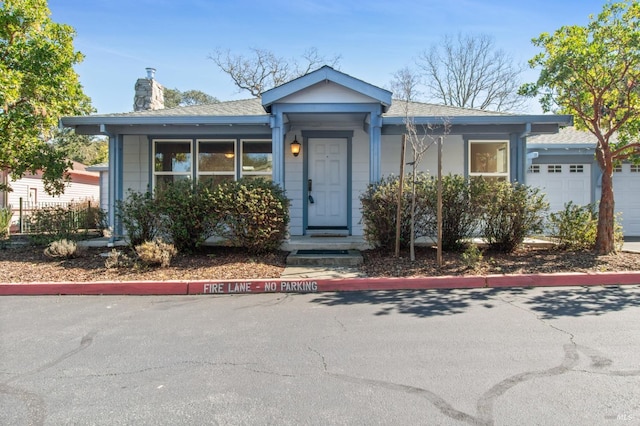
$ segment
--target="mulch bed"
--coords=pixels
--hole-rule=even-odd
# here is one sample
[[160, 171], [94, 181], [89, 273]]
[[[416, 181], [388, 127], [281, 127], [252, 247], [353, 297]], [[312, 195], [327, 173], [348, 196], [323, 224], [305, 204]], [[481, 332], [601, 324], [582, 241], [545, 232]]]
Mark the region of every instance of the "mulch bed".
[[[285, 267], [286, 251], [257, 255], [249, 255], [241, 250], [222, 247], [207, 248], [204, 252], [188, 255], [178, 255], [167, 268], [147, 267], [137, 265], [121, 268], [105, 268], [105, 255], [111, 251], [106, 248], [89, 248], [82, 257], [65, 260], [51, 259], [44, 256], [42, 247], [23, 246], [0, 249], [0, 282], [51, 282], [157, 280], [198, 280], [279, 278]], [[459, 253], [444, 253], [442, 268], [437, 266], [435, 249], [418, 247], [416, 251], [416, 262], [410, 262], [408, 251], [403, 251], [398, 259], [393, 254], [379, 250], [363, 251], [364, 263], [361, 267], [363, 274], [372, 277], [395, 277], [461, 275], [510, 274], [573, 272], [602, 272], [640, 270], [640, 255], [629, 253], [601, 256], [588, 252], [567, 252], [545, 249], [523, 249], [511, 254], [484, 252], [482, 260], [472, 265], [465, 264]]]

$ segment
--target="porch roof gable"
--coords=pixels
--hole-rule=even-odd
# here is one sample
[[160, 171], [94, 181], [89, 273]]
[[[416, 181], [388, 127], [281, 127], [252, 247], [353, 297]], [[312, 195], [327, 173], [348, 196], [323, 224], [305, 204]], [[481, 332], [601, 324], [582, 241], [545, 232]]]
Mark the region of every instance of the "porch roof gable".
[[266, 111], [270, 113], [272, 105], [291, 95], [309, 88], [314, 85], [324, 81], [329, 81], [354, 91], [370, 98], [382, 105], [382, 111], [385, 112], [390, 108], [392, 101], [392, 93], [386, 90], [370, 84], [334, 69], [325, 65], [317, 70], [262, 93], [262, 105]]

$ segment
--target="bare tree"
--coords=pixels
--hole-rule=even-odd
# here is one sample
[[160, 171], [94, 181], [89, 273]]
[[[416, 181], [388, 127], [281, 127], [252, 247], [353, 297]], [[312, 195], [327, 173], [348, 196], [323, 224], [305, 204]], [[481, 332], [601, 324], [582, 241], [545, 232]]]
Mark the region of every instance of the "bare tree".
[[429, 49], [421, 53], [417, 61], [418, 67], [422, 70], [429, 97], [433, 100], [452, 106], [500, 111], [516, 111], [523, 108], [527, 99], [517, 93], [520, 86], [519, 77], [525, 68], [524, 65], [518, 65], [514, 59], [504, 51], [496, 48], [493, 38], [487, 35], [463, 35], [459, 33], [455, 38], [446, 34], [440, 43], [432, 45]]
[[[395, 73], [391, 84], [392, 90], [396, 98], [403, 102], [405, 131], [405, 137], [403, 140], [409, 141], [412, 153], [412, 162], [406, 163], [412, 167], [410, 226], [410, 260], [415, 262], [415, 222], [416, 200], [416, 182], [417, 168], [420, 162], [429, 148], [434, 144], [435, 140], [429, 136], [427, 132], [419, 132], [410, 109], [412, 103], [419, 94], [418, 87], [420, 83], [420, 79], [416, 72], [407, 67], [405, 67]], [[400, 226], [400, 220], [398, 220], [396, 226]], [[399, 206], [401, 203], [401, 196], [399, 196]], [[402, 182], [399, 189], [402, 190]]]
[[270, 50], [255, 48], [250, 48], [250, 54], [246, 55], [238, 54], [233, 54], [228, 50], [224, 51], [219, 49], [209, 56], [222, 71], [229, 75], [240, 90], [245, 90], [255, 97], [259, 97], [266, 91], [303, 75], [323, 65], [336, 66], [340, 59], [340, 55], [330, 58], [320, 55], [316, 48], [309, 48], [301, 56], [301, 60], [280, 57]]

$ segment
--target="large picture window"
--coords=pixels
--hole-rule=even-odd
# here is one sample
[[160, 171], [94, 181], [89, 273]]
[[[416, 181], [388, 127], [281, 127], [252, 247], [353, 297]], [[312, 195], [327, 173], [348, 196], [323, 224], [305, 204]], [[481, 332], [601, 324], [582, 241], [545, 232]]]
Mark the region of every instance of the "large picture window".
[[241, 172], [243, 177], [257, 177], [270, 180], [272, 176], [272, 146], [271, 141], [265, 140], [242, 140]]
[[499, 180], [509, 180], [509, 141], [469, 141], [469, 176], [482, 176], [492, 178]]
[[271, 179], [273, 167], [272, 148], [271, 140], [267, 139], [156, 139], [152, 140], [153, 153], [153, 188], [164, 186], [177, 180], [193, 178], [203, 182], [220, 183], [226, 181], [232, 181], [241, 177]]
[[155, 179], [154, 186], [162, 186], [180, 179], [187, 179], [191, 177], [192, 171], [192, 153], [191, 155], [192, 145], [191, 140], [155, 140], [153, 145], [154, 153], [154, 177]]

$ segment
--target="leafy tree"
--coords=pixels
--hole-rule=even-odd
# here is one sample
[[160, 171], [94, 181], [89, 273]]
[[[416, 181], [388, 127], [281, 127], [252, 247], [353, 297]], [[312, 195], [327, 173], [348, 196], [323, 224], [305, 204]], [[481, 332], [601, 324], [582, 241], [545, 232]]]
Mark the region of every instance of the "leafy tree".
[[517, 65], [514, 59], [504, 51], [496, 48], [493, 38], [487, 35], [463, 35], [459, 33], [456, 38], [446, 34], [442, 40], [420, 54], [416, 64], [422, 70], [429, 97], [446, 105], [500, 111], [513, 111], [522, 108], [526, 99], [518, 94], [518, 78], [524, 68]]
[[177, 89], [165, 89], [164, 94], [165, 108], [171, 108], [180, 106], [203, 105], [217, 103], [220, 101], [215, 97], [199, 90], [190, 90], [183, 92]]
[[57, 130], [53, 140], [54, 146], [56, 150], [63, 153], [65, 158], [87, 165], [91, 165], [108, 162], [108, 142], [104, 137], [100, 137], [83, 135], [77, 135], [73, 129], [66, 128], [61, 130]]
[[[605, 4], [601, 13], [596, 17], [591, 16], [587, 26], [563, 26], [552, 34], [544, 33], [532, 41], [534, 45], [543, 48], [544, 52], [540, 53], [530, 60], [531, 67], [542, 67], [537, 82], [522, 86], [521, 93], [533, 96], [541, 95], [541, 103], [544, 110], [549, 111], [558, 106], [561, 113], [573, 114], [577, 128], [587, 129], [597, 137], [596, 158], [602, 173], [602, 180], [595, 251], [601, 254], [615, 252], [613, 172], [615, 163], [624, 160], [640, 161], [640, 144], [637, 139], [640, 129], [640, 5], [637, 0], [621, 2]], [[614, 138], [615, 133], [621, 134], [618, 139]]]
[[[90, 100], [83, 92], [78, 77], [73, 67], [82, 61], [82, 54], [73, 49], [74, 30], [69, 26], [52, 22], [46, 0], [4, 0], [0, 5], [0, 169], [9, 171], [15, 180], [26, 173], [41, 170], [46, 191], [52, 194], [63, 193], [65, 185], [65, 171], [69, 164], [64, 155], [47, 142], [61, 115], [78, 115], [90, 112]], [[10, 185], [2, 185], [0, 189], [10, 190]]]
[[245, 90], [255, 97], [260, 97], [263, 92], [306, 74], [323, 65], [336, 66], [340, 60], [339, 56], [327, 58], [319, 54], [316, 48], [307, 49], [302, 56], [302, 61], [280, 57], [271, 51], [257, 48], [249, 48], [251, 53], [247, 56], [240, 54], [235, 55], [228, 51], [218, 50], [209, 56], [223, 72], [229, 75], [240, 90]]

